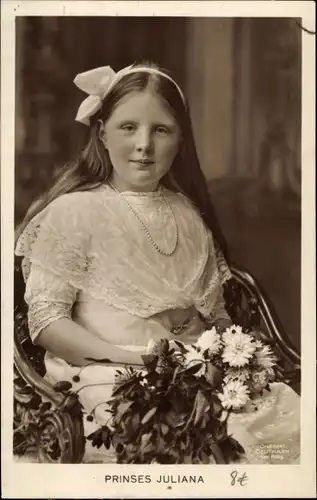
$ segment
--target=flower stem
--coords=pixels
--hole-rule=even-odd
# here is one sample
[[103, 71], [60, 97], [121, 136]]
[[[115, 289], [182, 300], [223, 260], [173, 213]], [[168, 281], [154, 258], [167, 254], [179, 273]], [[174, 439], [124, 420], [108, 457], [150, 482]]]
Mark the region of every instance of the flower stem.
[[90, 387], [105, 386], [112, 385], [115, 383], [111, 382], [107, 382], [109, 383], [103, 382], [105, 383], [101, 383], [87, 384], [81, 387], [76, 391], [73, 393], [77, 394], [83, 389]]

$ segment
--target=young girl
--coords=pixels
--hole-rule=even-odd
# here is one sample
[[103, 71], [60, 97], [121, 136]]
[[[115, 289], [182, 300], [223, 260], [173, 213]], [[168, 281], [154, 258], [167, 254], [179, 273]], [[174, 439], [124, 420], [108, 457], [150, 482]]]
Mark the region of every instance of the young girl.
[[[90, 139], [77, 161], [67, 169], [46, 196], [30, 210], [19, 231], [16, 254], [24, 256], [23, 263], [30, 334], [33, 341], [46, 349], [46, 375], [54, 381], [72, 379], [79, 367], [88, 364], [87, 358], [109, 358], [114, 366], [95, 365], [84, 368], [79, 386], [107, 382], [108, 386], [94, 386], [80, 391], [81, 402], [88, 412], [97, 405], [96, 419], [99, 424], [105, 421], [104, 402], [110, 397], [114, 374], [118, 364], [142, 365], [142, 358], [149, 340], [172, 339], [176, 337], [184, 343], [192, 343], [204, 329], [204, 318], [222, 327], [231, 324], [223, 303], [222, 285], [231, 275], [220, 248], [223, 242], [213, 214], [204, 177], [200, 168], [194, 142], [187, 103], [181, 89], [169, 75], [153, 65], [135, 65], [115, 73], [110, 67], [101, 67], [76, 76], [75, 84], [89, 95], [79, 108], [76, 119], [90, 128]], [[266, 407], [286, 413], [291, 430], [287, 435], [298, 452], [298, 403], [296, 394], [284, 384], [275, 384], [274, 394], [266, 397]], [[258, 461], [253, 451], [265, 424], [273, 423], [270, 411], [265, 422], [251, 414], [232, 417], [232, 430], [247, 450], [247, 460]], [[274, 432], [273, 442], [285, 438], [285, 428], [282, 434]], [[270, 434], [263, 437], [266, 443], [270, 442]], [[260, 420], [261, 432], [254, 422]]]

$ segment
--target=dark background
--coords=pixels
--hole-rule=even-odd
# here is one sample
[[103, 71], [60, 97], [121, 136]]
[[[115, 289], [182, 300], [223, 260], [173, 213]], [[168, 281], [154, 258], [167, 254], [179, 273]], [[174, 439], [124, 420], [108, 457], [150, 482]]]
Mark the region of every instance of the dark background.
[[78, 107], [85, 96], [72, 82], [76, 74], [98, 66], [110, 65], [116, 70], [139, 60], [153, 60], [170, 71], [188, 96], [200, 160], [209, 184], [211, 195], [228, 243], [232, 260], [249, 270], [260, 282], [273, 302], [284, 327], [296, 346], [300, 348], [301, 173], [301, 32], [294, 19], [201, 18], [43, 17], [21, 17], [16, 19], [16, 105], [15, 220], [19, 222], [33, 199], [50, 185], [55, 169], [73, 156], [85, 144], [87, 128], [73, 121]]

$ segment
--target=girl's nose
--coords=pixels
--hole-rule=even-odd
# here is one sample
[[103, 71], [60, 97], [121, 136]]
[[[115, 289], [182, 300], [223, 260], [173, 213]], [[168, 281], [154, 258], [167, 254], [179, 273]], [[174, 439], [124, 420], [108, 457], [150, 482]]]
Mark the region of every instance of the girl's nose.
[[152, 150], [153, 146], [152, 135], [150, 130], [146, 128], [140, 128], [137, 133], [136, 136], [136, 149], [141, 152], [148, 151]]

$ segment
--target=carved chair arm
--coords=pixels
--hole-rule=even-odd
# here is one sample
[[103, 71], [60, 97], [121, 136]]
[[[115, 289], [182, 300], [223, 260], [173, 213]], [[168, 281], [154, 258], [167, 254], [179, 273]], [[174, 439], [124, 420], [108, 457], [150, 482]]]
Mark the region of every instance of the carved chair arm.
[[23, 349], [17, 330], [15, 330], [14, 347], [14, 361], [15, 369], [14, 392], [14, 453], [21, 455], [31, 451], [36, 457], [38, 462], [63, 463], [81, 463], [85, 449], [85, 444], [82, 409], [76, 395], [68, 390], [57, 390], [36, 371]]
[[26, 354], [23, 349], [20, 340], [17, 335], [15, 330], [14, 349], [14, 362], [15, 366], [19, 373], [28, 385], [29, 384], [36, 392], [36, 393], [52, 402], [56, 407], [60, 407], [63, 405], [65, 397], [62, 393], [56, 392], [51, 384], [48, 382], [35, 370]]
[[[231, 267], [232, 276], [235, 282], [242, 286], [243, 292], [247, 295], [251, 313], [254, 317], [254, 327], [260, 328], [263, 340], [271, 344], [277, 355], [281, 360], [283, 364], [279, 368], [281, 377], [284, 377], [286, 382], [290, 382], [296, 384], [300, 382], [301, 360], [300, 355], [285, 332], [276, 314], [273, 306], [270, 302], [264, 291], [256, 280], [251, 274], [235, 265]], [[264, 328], [259, 327], [262, 320]]]

